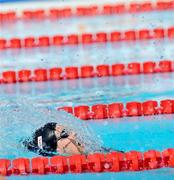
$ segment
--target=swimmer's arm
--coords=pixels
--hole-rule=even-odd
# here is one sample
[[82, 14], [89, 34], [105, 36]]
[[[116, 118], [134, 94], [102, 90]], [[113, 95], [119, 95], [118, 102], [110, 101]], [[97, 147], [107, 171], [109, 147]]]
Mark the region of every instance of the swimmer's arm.
[[113, 152], [126, 153], [124, 151], [112, 149], [112, 148], [101, 147], [101, 150], [99, 151], [106, 153]]

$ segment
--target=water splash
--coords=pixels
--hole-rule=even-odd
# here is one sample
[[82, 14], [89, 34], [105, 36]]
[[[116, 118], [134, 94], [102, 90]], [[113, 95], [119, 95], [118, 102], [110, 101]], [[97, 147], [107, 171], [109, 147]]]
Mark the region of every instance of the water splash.
[[18, 101], [7, 102], [0, 106], [0, 121], [1, 125], [0, 134], [0, 157], [4, 157], [13, 158], [21, 156], [30, 157], [35, 155], [30, 152], [24, 150], [22, 146], [21, 139], [31, 137], [33, 131], [38, 128], [49, 122], [56, 122], [61, 125], [65, 126], [67, 129], [75, 131], [77, 135], [78, 140], [84, 144], [86, 148], [85, 148], [87, 153], [96, 151], [102, 146], [102, 142], [94, 133], [86, 123], [73, 116], [72, 115], [62, 111], [58, 111], [47, 108], [39, 107], [33, 104], [33, 102], [25, 100], [16, 100]]

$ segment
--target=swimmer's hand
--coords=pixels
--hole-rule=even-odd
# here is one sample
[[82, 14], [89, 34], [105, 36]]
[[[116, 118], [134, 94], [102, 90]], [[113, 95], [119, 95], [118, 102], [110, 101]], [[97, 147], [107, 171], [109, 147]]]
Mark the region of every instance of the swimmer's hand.
[[66, 139], [62, 139], [58, 141], [58, 145], [57, 152], [61, 154], [75, 155], [76, 154], [83, 154], [84, 152], [84, 147], [79, 144], [74, 140], [69, 138], [64, 138]]
[[69, 135], [69, 139], [71, 139], [75, 140], [76, 138], [76, 133], [75, 132], [71, 132]]
[[73, 140], [73, 141], [79, 148], [83, 148], [84, 151], [84, 145], [78, 142], [76, 135], [78, 135], [74, 132], [72, 132], [69, 136], [68, 138], [71, 140]]

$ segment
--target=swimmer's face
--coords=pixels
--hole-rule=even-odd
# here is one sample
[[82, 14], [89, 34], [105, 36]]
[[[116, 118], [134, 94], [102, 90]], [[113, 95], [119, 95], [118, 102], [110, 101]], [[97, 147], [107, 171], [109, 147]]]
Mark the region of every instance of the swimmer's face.
[[60, 125], [56, 125], [56, 127], [55, 132], [57, 137], [60, 137], [61, 132], [65, 129], [65, 127]]
[[[84, 152], [84, 146], [77, 141], [76, 133], [74, 132], [70, 132], [66, 138], [61, 138], [57, 143], [57, 152], [62, 154], [63, 153], [71, 155], [76, 154], [83, 154]], [[63, 131], [64, 132], [65, 132], [65, 128], [64, 126], [56, 125], [56, 128], [55, 133], [57, 137], [60, 137]]]

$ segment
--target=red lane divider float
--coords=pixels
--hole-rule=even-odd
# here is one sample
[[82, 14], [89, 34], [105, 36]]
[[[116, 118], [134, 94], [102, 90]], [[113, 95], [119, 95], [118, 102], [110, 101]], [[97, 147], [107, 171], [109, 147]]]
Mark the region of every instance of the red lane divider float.
[[37, 174], [41, 175], [50, 174], [81, 173], [90, 172], [90, 173], [109, 172], [134, 171], [149, 170], [156, 169], [164, 167], [168, 167], [173, 168], [174, 166], [174, 149], [170, 148], [161, 152], [156, 150], [150, 150], [143, 153], [142, 152], [134, 151], [127, 152], [125, 153], [113, 152], [105, 154], [98, 153], [86, 155], [75, 155], [67, 157], [63, 156], [55, 156], [50, 158], [44, 157], [35, 157], [31, 159], [25, 158], [19, 158], [12, 160], [4, 159], [0, 159], [0, 175], [6, 176], [13, 175], [22, 175]]
[[132, 75], [149, 74], [160, 73], [173, 72], [174, 70], [174, 61], [167, 60], [163, 60], [158, 62], [149, 61], [141, 63], [135, 62], [134, 62], [127, 64], [114, 64], [110, 65], [106, 64], [98, 65], [97, 66], [87, 65], [79, 67], [71, 66], [63, 68], [58, 67], [54, 67], [49, 69], [40, 68], [33, 70], [25, 69], [17, 71], [9, 70], [11, 71], [5, 71], [1, 73], [0, 78], [0, 83], [7, 83], [26, 82], [35, 81], [33, 82], [48, 81], [63, 80], [85, 78], [103, 77], [108, 76], [113, 76]]
[[37, 19], [42, 20], [48, 18], [53, 19], [57, 19], [71, 17], [75, 16], [79, 17], [84, 16], [90, 16], [105, 15], [109, 15], [127, 13], [136, 13], [154, 11], [158, 11], [173, 10], [174, 8], [174, 2], [171, 0], [166, 1], [162, 0], [164, 1], [151, 2], [143, 1], [145, 2], [140, 2], [122, 3], [106, 4], [102, 5], [80, 6], [73, 8], [69, 7], [61, 8], [53, 8], [46, 10], [47, 9], [26, 10], [25, 10], [19, 15], [14, 11], [0, 12], [0, 21], [11, 21], [19, 19], [25, 19], [23, 20], [30, 19]]
[[73, 34], [65, 36], [61, 35], [49, 36], [44, 36], [36, 37], [32, 36], [23, 38], [14, 38], [16, 37], [9, 39], [0, 39], [0, 50], [11, 48], [12, 49], [28, 48], [41, 47], [57, 46], [72, 45], [84, 44], [101, 43], [111, 42], [130, 41], [143, 40], [158, 39], [162, 39], [166, 38], [173, 39], [174, 37], [174, 26], [166, 29], [162, 28], [149, 29], [131, 30], [123, 31], [125, 32], [119, 31], [114, 31], [109, 33], [107, 32], [88, 33], [80, 34]]
[[120, 118], [124, 117], [143, 116], [153, 115], [166, 114], [174, 114], [174, 100], [168, 99], [164, 99], [166, 100], [161, 100], [158, 104], [158, 102], [153, 100], [149, 100], [144, 102], [139, 102], [135, 101], [126, 103], [125, 107], [124, 104], [119, 102], [115, 103], [107, 104], [98, 104], [91, 106], [86, 105], [82, 105], [74, 107], [67, 106], [58, 108], [58, 110], [63, 110], [67, 112], [72, 114], [82, 120], [99, 119], [105, 119]]

